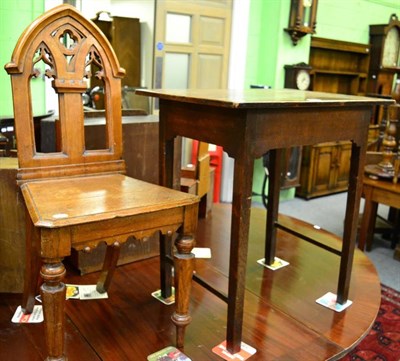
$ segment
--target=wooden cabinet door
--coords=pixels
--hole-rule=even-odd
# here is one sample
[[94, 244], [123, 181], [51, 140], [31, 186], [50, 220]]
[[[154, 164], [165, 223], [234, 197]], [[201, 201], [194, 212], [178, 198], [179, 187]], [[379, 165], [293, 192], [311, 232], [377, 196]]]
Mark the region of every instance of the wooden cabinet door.
[[[120, 65], [124, 68], [126, 72], [125, 76], [121, 79], [122, 86], [139, 87], [140, 85], [141, 66], [140, 19], [124, 17], [113, 16], [111, 21], [104, 21], [97, 19], [93, 20], [102, 31], [110, 42], [118, 58]], [[93, 73], [92, 80], [93, 86], [97, 85], [102, 86]]]
[[322, 194], [329, 190], [333, 188], [335, 184], [335, 173], [337, 154], [337, 147], [333, 146], [328, 143], [323, 143], [314, 147], [312, 157], [311, 159], [313, 172], [312, 173], [312, 182], [311, 193], [320, 193]]
[[346, 190], [348, 186], [349, 175], [350, 169], [351, 147], [351, 142], [341, 142], [337, 147], [336, 172], [336, 176], [335, 187], [339, 190]]

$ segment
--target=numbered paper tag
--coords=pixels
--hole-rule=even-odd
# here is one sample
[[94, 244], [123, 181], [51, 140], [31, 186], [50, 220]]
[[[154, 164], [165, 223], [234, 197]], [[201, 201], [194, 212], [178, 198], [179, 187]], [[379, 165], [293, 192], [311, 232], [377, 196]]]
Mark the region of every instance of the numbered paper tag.
[[106, 299], [108, 298], [108, 294], [107, 292], [103, 293], [99, 293], [96, 289], [96, 285], [75, 285], [67, 284], [66, 299], [76, 299], [85, 300], [102, 299]]
[[337, 295], [330, 292], [328, 292], [323, 296], [316, 300], [317, 303], [323, 306], [333, 310], [337, 312], [341, 312], [352, 304], [352, 301], [349, 300], [348, 299], [346, 303], [342, 305], [336, 302], [337, 298]]
[[38, 305], [34, 306], [33, 311], [31, 314], [23, 314], [21, 306], [18, 306], [18, 307], [12, 318], [12, 322], [15, 323], [39, 323], [43, 322], [44, 319], [43, 314], [43, 310], [41, 305]]
[[289, 265], [289, 262], [283, 260], [275, 256], [274, 261], [271, 265], [266, 264], [265, 262], [265, 258], [263, 258], [257, 261], [259, 264], [274, 271]]
[[177, 361], [191, 361], [191, 359], [184, 354], [179, 350], [172, 346], [170, 346], [148, 356], [147, 359], [149, 361], [158, 361], [163, 360], [172, 361], [176, 360]]
[[195, 256], [197, 258], [211, 258], [211, 250], [210, 248], [194, 247], [192, 250], [192, 252]]
[[171, 305], [174, 304], [175, 300], [175, 290], [173, 286], [172, 288], [172, 293], [170, 297], [168, 298], [163, 298], [161, 292], [161, 290], [154, 291], [154, 292], [150, 294], [159, 301], [167, 305]]

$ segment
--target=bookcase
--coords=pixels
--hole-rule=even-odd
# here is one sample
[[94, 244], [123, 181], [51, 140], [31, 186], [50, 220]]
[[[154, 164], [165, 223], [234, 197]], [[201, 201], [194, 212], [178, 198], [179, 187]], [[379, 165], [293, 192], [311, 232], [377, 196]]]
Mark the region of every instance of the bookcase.
[[367, 83], [370, 55], [370, 45], [328, 39], [316, 38], [312, 38], [311, 44], [310, 59], [309, 63], [312, 67], [311, 74], [312, 90], [317, 91], [357, 95], [365, 95], [367, 88]]

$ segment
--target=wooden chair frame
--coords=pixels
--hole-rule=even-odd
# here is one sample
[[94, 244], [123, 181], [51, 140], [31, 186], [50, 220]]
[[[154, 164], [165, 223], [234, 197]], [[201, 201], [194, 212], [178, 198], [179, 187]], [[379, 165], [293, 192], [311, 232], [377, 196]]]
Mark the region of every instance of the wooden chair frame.
[[[191, 321], [188, 309], [194, 258], [192, 251], [197, 224], [198, 197], [144, 182], [125, 176], [125, 163], [122, 156], [121, 93], [121, 79], [124, 73], [109, 42], [93, 22], [86, 19], [70, 5], [60, 5], [43, 14], [24, 31], [17, 43], [10, 62], [4, 67], [11, 76], [18, 158], [19, 162], [18, 181], [27, 208], [26, 225], [27, 258], [24, 294], [22, 307], [25, 313], [32, 312], [39, 269], [43, 280], [41, 291], [44, 313], [48, 360], [65, 360], [64, 337], [64, 307], [66, 291], [63, 281], [65, 270], [62, 260], [71, 253], [71, 248], [88, 251], [104, 241], [108, 246], [104, 265], [97, 288], [101, 293], [108, 289], [118, 256], [120, 245], [131, 236], [142, 239], [160, 231], [161, 281], [163, 296], [168, 297], [171, 293], [171, 275], [172, 241], [174, 234], [178, 233], [175, 243], [177, 251], [174, 256], [176, 313], [171, 317], [177, 328], [177, 346], [182, 348], [185, 327]], [[59, 100], [59, 116], [61, 137], [60, 152], [40, 153], [36, 149], [32, 109], [31, 79], [40, 75], [36, 67], [39, 62], [45, 63], [45, 75], [50, 78]], [[86, 80], [90, 77], [89, 67], [95, 64], [98, 70], [96, 76], [103, 80], [105, 89], [106, 149], [85, 150], [82, 94], [87, 88]]]

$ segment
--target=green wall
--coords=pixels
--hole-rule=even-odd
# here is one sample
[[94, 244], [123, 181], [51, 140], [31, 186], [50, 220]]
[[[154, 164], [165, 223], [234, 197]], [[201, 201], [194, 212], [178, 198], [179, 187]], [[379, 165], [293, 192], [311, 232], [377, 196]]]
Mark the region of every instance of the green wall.
[[348, 41], [369, 44], [369, 25], [376, 24], [387, 24], [391, 14], [395, 13], [400, 17], [400, 0], [319, 0], [319, 4], [317, 16], [317, 32], [316, 36], [324, 38], [330, 38], [338, 40]]
[[[311, 38], [310, 34], [299, 40], [298, 44], [294, 47], [289, 36], [283, 29], [288, 26], [290, 0], [251, 0], [250, 7], [245, 87], [248, 88], [250, 84], [262, 84], [271, 86], [275, 88], [283, 88], [284, 82], [284, 65], [302, 62], [308, 63]], [[388, 23], [391, 14], [396, 13], [400, 18], [400, 0], [318, 0], [316, 36], [326, 38], [368, 44], [369, 40], [369, 24], [383, 24]], [[255, 164], [253, 186], [253, 191], [259, 193], [261, 189], [264, 173], [261, 160], [257, 160]], [[281, 199], [293, 198], [294, 194], [294, 189], [282, 192]]]
[[[10, 78], [4, 69], [4, 65], [11, 60], [12, 52], [19, 37], [24, 30], [33, 20], [44, 12], [44, 0], [1, 0], [0, 3], [0, 91], [0, 116], [11, 116], [13, 113], [11, 91]], [[40, 78], [32, 81], [32, 93], [35, 94], [33, 108], [35, 114], [45, 113], [44, 81]]]

